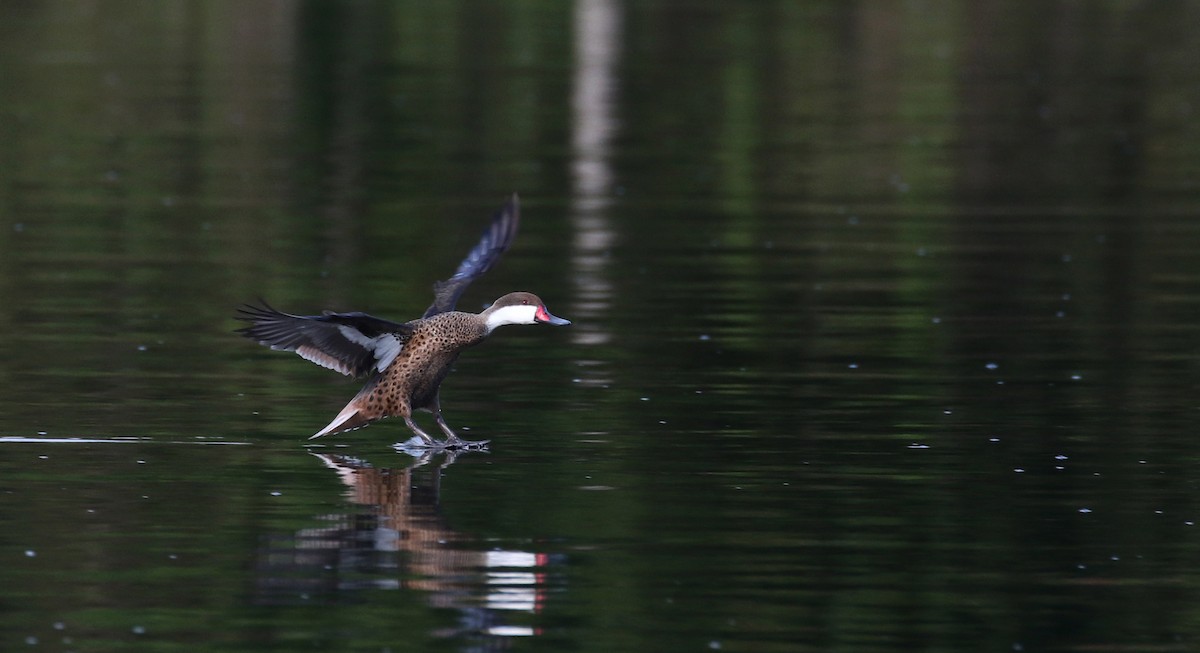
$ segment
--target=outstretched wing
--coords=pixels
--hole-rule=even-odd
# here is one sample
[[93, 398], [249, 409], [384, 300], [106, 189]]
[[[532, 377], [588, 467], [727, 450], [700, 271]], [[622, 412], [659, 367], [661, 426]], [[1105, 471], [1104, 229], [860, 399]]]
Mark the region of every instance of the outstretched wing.
[[326, 312], [319, 316], [301, 316], [280, 312], [262, 301], [262, 306], [246, 305], [239, 309], [238, 319], [250, 322], [250, 326], [237, 330], [244, 336], [277, 350], [293, 351], [307, 360], [349, 376], [358, 377], [386, 369], [400, 352], [411, 333], [411, 326], [381, 319], [360, 312], [346, 313]]
[[435, 299], [422, 316], [426, 318], [454, 310], [459, 298], [472, 281], [490, 269], [511, 244], [516, 234], [519, 221], [519, 197], [514, 193], [510, 200], [499, 210], [493, 214], [491, 222], [483, 234], [479, 242], [467, 255], [450, 278], [434, 284]]

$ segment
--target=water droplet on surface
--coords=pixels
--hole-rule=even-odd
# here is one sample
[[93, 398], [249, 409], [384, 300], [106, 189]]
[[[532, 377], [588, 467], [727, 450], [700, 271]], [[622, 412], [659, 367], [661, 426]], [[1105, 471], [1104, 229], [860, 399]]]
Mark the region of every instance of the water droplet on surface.
[[281, 496], [283, 492], [279, 491], [271, 491], [270, 494], [272, 496]]
[[31, 549], [27, 549], [29, 550], [25, 550], [24, 555], [31, 558], [36, 556], [37, 555], [36, 551], [35, 551]]
[[990, 362], [985, 365], [986, 369], [990, 370], [994, 370], [998, 369], [998, 364], [994, 362]]
[[1088, 508], [1081, 508], [1080, 507], [1079, 512], [1084, 514], [1093, 513], [1092, 509]]
[[138, 625], [134, 625], [131, 630], [134, 634], [140, 635], [145, 634], [146, 630], [144, 626]]

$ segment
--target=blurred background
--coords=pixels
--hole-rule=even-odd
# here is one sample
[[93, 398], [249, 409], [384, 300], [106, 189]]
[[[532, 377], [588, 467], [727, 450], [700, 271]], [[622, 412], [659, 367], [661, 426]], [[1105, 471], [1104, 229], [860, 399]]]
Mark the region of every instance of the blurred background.
[[[0, 649], [103, 650], [965, 650], [1191, 650], [1200, 636], [1196, 400], [1200, 379], [1200, 4], [1182, 1], [667, 1], [5, 1], [0, 7], [0, 588]], [[395, 422], [305, 445], [357, 390], [357, 383], [235, 336], [234, 309], [261, 296], [284, 311], [360, 310], [400, 322], [417, 316], [510, 193], [522, 195], [522, 232], [504, 260], [465, 294], [460, 309], [476, 311], [511, 289], [537, 292], [570, 329], [505, 329], [463, 357], [441, 391], [446, 418], [469, 438], [492, 438], [492, 452], [420, 460], [389, 449], [408, 434]]]

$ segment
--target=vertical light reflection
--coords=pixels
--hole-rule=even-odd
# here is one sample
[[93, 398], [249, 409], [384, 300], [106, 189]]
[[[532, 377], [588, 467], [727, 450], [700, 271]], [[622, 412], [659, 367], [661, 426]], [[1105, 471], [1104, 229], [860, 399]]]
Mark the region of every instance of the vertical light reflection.
[[571, 332], [576, 343], [590, 345], [605, 344], [612, 336], [602, 327], [603, 321], [586, 319], [607, 312], [611, 301], [612, 285], [606, 274], [608, 263], [607, 255], [615, 236], [606, 214], [613, 183], [613, 175], [610, 162], [612, 137], [617, 125], [614, 115], [617, 64], [620, 46], [620, 22], [619, 3], [614, 0], [578, 0], [575, 5], [575, 71], [572, 101], [573, 123], [572, 146], [573, 157], [572, 166], [573, 179], [571, 215], [575, 235], [571, 260], [575, 287], [571, 314], [577, 325]]

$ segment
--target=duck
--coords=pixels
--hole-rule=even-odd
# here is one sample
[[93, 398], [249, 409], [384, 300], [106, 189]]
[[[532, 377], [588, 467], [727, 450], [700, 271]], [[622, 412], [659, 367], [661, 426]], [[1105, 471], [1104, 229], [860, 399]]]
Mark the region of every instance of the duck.
[[[351, 377], [370, 379], [329, 424], [308, 438], [313, 439], [361, 428], [388, 417], [401, 417], [413, 435], [408, 444], [417, 448], [447, 450], [483, 448], [489, 441], [471, 441], [460, 438], [442, 416], [439, 388], [462, 351], [487, 339], [497, 328], [509, 325], [570, 325], [569, 320], [553, 315], [537, 295], [524, 291], [505, 293], [479, 314], [454, 310], [459, 299], [470, 283], [493, 267], [514, 240], [520, 220], [519, 197], [515, 193], [492, 217], [480, 240], [463, 259], [451, 277], [433, 284], [434, 300], [420, 318], [400, 323], [362, 313], [323, 311], [321, 315], [299, 315], [278, 311], [260, 297], [258, 305], [245, 304], [238, 309], [237, 319], [250, 323], [236, 332], [272, 349], [293, 352], [313, 363]], [[413, 420], [414, 411], [430, 412], [446, 440], [438, 441]]]

